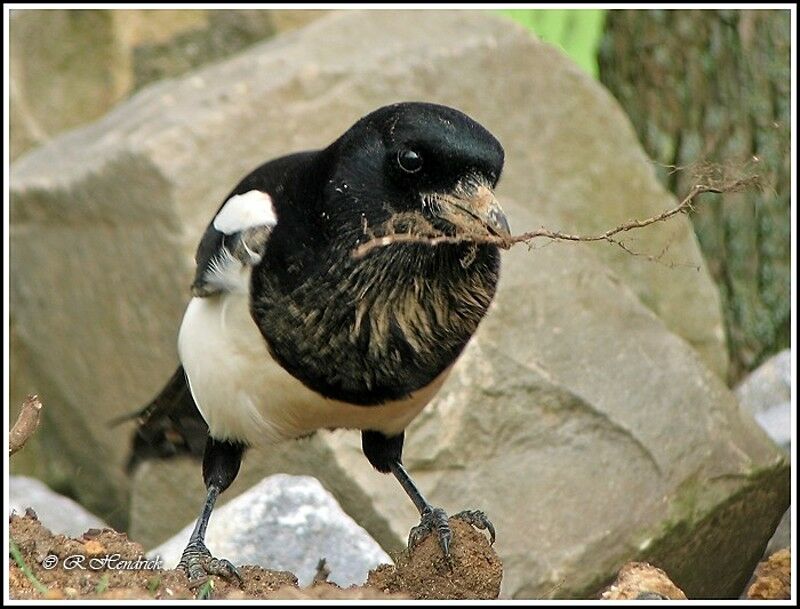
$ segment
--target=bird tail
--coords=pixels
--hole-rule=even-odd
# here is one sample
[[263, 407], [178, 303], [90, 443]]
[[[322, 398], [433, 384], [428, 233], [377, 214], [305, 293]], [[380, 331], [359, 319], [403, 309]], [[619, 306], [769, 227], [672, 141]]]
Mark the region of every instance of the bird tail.
[[132, 438], [130, 452], [126, 466], [127, 473], [132, 473], [139, 463], [148, 459], [162, 459], [184, 454], [202, 458], [208, 432], [208, 427], [197, 407], [189, 389], [183, 367], [179, 366], [167, 383], [154, 399], [142, 409], [109, 422], [114, 425], [130, 420], [137, 420], [137, 427]]

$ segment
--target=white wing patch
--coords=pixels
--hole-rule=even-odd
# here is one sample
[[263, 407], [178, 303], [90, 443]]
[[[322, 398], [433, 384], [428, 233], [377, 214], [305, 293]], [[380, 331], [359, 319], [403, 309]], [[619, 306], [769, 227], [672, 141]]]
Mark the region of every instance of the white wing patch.
[[277, 217], [272, 199], [269, 194], [258, 190], [253, 190], [229, 198], [221, 208], [201, 241], [197, 258], [198, 266], [192, 291], [195, 296], [205, 297], [220, 293], [248, 293], [251, 269], [261, 261], [268, 237], [277, 223]]
[[273, 226], [277, 223], [277, 219], [271, 197], [267, 193], [256, 190], [252, 190], [245, 193], [233, 196], [226, 202], [213, 221], [214, 228], [224, 234], [229, 235], [257, 226]]

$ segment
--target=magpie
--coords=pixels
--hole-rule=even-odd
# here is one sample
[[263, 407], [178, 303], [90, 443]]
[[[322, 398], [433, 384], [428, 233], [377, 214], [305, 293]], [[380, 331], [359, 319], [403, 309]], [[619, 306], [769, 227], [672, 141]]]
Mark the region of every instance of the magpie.
[[[205, 531], [216, 500], [236, 478], [246, 448], [310, 435], [319, 429], [360, 429], [364, 455], [378, 472], [393, 474], [419, 511], [421, 521], [409, 533], [409, 547], [434, 531], [445, 556], [449, 556], [451, 536], [446, 512], [429, 504], [402, 464], [404, 430], [437, 393], [490, 306], [499, 279], [500, 251], [494, 244], [447, 241], [434, 246], [417, 242], [397, 242], [356, 257], [353, 250], [384, 229], [412, 231], [422, 227], [453, 236], [466, 226], [471, 234], [504, 238], [510, 234], [508, 222], [493, 193], [504, 164], [504, 148], [489, 131], [459, 110], [431, 103], [405, 102], [380, 108], [362, 118], [327, 148], [291, 154], [265, 163], [244, 178], [225, 199], [207, 227], [196, 252], [196, 274], [178, 335], [179, 367], [156, 398], [140, 412], [129, 468], [144, 458], [187, 452], [200, 456], [207, 496], [179, 565], [194, 586], [215, 575], [239, 579], [238, 570], [227, 560], [214, 558], [204, 544]], [[494, 527], [482, 511], [468, 510], [456, 515], [495, 537]]]

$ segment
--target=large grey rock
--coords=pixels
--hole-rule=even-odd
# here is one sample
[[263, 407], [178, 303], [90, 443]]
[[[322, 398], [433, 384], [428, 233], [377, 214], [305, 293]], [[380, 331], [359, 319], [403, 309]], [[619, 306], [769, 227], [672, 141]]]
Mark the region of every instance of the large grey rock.
[[[330, 571], [329, 580], [343, 587], [364, 584], [369, 570], [381, 564], [391, 563], [391, 559], [371, 537], [344, 512], [334, 498], [313, 478], [277, 474], [265, 479], [214, 512], [206, 535], [206, 544], [216, 556], [227, 558], [236, 565], [253, 564], [272, 569], [292, 571], [302, 586], [311, 585], [319, 559], [324, 558]], [[193, 528], [191, 524], [168, 541], [148, 553], [153, 556], [160, 556], [166, 568], [175, 568]]]
[[[424, 99], [459, 107], [493, 130], [506, 147], [507, 167], [499, 192], [516, 231], [541, 226], [587, 232], [658, 212], [676, 203], [658, 184], [628, 122], [610, 96], [561, 55], [510, 22], [479, 12], [334, 13], [299, 31], [184, 78], [151, 86], [97, 123], [71, 133], [17, 161], [12, 168], [12, 304], [17, 345], [36, 368], [26, 377], [48, 388], [44, 447], [76, 467], [61, 479], [98, 512], [118, 515], [129, 485], [120, 472], [130, 427], [108, 431], [101, 422], [147, 400], [175, 366], [175, 334], [188, 294], [194, 248], [211, 212], [238, 178], [265, 159], [294, 150], [325, 145], [365, 112], [398, 99]], [[646, 254], [668, 250], [662, 265], [606, 245], [554, 244], [528, 251], [522, 246], [506, 254], [498, 299], [439, 397], [409, 430], [405, 462], [432, 500], [452, 511], [471, 506], [486, 508], [498, 528], [497, 546], [505, 566], [504, 593], [519, 597], [571, 596], [596, 589], [633, 555], [665, 568], [689, 596], [736, 594], [738, 571], [751, 571], [786, 504], [788, 465], [719, 380], [726, 364], [719, 303], [687, 221], [678, 219], [638, 234], [630, 246]], [[373, 471], [360, 453], [357, 433], [340, 432], [249, 454], [240, 480], [222, 498], [226, 500], [273, 471], [316, 475], [349, 514], [389, 551], [400, 548], [418, 515], [395, 482]], [[176, 460], [139, 469], [131, 491], [131, 535], [150, 546], [193, 519], [204, 497], [198, 464]], [[724, 562], [708, 555], [724, 548]]]
[[31, 147], [48, 139], [53, 134], [97, 118], [125, 96], [130, 88], [128, 61], [123, 46], [118, 44], [113, 33], [115, 20], [113, 11], [85, 10], [11, 10], [9, 18], [10, 155], [12, 159]]
[[26, 150], [60, 132], [98, 118], [134, 91], [153, 80], [180, 75], [196, 67], [230, 55], [277, 33], [294, 29], [319, 16], [324, 10], [212, 10], [206, 9], [154, 10], [35, 10], [26, 9], [10, 11], [10, 155], [13, 160]]
[[35, 511], [40, 522], [53, 533], [74, 537], [79, 537], [88, 530], [92, 528], [103, 528], [107, 526], [103, 521], [74, 501], [55, 492], [39, 480], [23, 476], [9, 476], [9, 498], [8, 513], [24, 514], [27, 508], [31, 508]]

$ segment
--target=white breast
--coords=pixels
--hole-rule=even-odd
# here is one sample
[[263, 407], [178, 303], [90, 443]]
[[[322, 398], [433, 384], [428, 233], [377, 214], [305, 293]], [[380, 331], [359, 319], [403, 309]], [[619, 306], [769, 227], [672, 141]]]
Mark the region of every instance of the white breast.
[[408, 399], [377, 406], [359, 406], [325, 398], [306, 387], [271, 358], [263, 338], [250, 315], [247, 294], [231, 293], [192, 299], [185, 313], [178, 339], [179, 354], [189, 381], [190, 389], [201, 413], [208, 424], [212, 436], [218, 439], [237, 440], [257, 445], [305, 435], [319, 429], [349, 428], [376, 430], [390, 436], [400, 433], [433, 397], [444, 381], [449, 369], [444, 372], [430, 385], [412, 394]]

